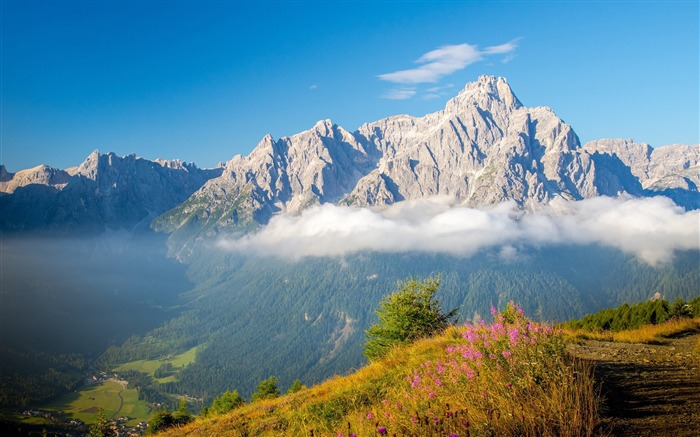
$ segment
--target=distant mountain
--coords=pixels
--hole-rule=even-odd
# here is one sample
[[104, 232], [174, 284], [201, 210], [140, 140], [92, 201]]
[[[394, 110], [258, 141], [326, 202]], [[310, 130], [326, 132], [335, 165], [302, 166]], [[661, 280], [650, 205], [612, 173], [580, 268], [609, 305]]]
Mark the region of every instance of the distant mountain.
[[636, 196], [666, 195], [688, 210], [700, 208], [699, 178], [700, 166], [700, 146], [673, 145], [655, 149], [629, 140], [598, 140], [582, 146], [574, 130], [547, 107], [527, 108], [522, 105], [504, 78], [484, 76], [469, 84], [440, 111], [421, 117], [399, 115], [363, 125], [353, 134], [328, 120], [318, 122], [311, 130], [277, 140], [267, 135], [247, 157], [236, 156], [226, 164], [221, 176], [210, 180], [183, 203], [154, 221], [155, 229], [173, 233], [180, 246], [220, 232], [244, 231], [265, 223], [276, 213], [296, 214], [310, 205], [332, 203], [365, 206], [381, 205], [438, 195], [450, 195], [470, 205], [483, 205], [512, 200], [525, 209], [553, 202], [625, 194]]
[[104, 154], [94, 150], [80, 166], [65, 170], [42, 166], [14, 173], [8, 173], [3, 165], [0, 171], [0, 208], [4, 212], [0, 218], [0, 229], [6, 232], [35, 231], [54, 231], [62, 233], [94, 231], [99, 232], [109, 229], [146, 229], [154, 218], [184, 201], [208, 180], [221, 174], [222, 168], [204, 170], [178, 160], [172, 161], [161, 160], [153, 161], [138, 158], [134, 155], [119, 157], [112, 153]]

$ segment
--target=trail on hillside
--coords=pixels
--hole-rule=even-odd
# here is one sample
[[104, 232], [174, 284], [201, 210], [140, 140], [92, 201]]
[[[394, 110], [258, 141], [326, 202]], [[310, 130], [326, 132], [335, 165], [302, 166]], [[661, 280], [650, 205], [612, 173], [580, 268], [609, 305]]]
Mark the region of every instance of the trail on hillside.
[[610, 430], [612, 436], [654, 436], [695, 437], [700, 436], [700, 354], [693, 349], [700, 335], [696, 334], [664, 340], [662, 344], [649, 345], [605, 342], [588, 340], [580, 344], [571, 344], [570, 348], [574, 355], [592, 363], [596, 377], [602, 384], [602, 393], [605, 399], [603, 411], [603, 427]]

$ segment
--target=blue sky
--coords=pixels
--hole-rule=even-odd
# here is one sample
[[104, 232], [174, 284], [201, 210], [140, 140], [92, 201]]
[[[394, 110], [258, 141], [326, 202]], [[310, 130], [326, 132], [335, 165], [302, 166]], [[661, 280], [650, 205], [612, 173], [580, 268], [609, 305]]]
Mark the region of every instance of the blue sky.
[[64, 168], [80, 164], [93, 149], [122, 155], [134, 153], [145, 158], [178, 158], [210, 167], [239, 153], [247, 155], [267, 132], [278, 138], [310, 128], [317, 120], [329, 118], [352, 132], [363, 123], [401, 113], [419, 116], [439, 109], [468, 82], [483, 74], [505, 76], [525, 106], [549, 106], [574, 128], [583, 142], [604, 137], [630, 138], [656, 145], [700, 142], [699, 1], [690, 1], [458, 2], [272, 2], [2, 1], [2, 86], [1, 161], [11, 172], [41, 164]]

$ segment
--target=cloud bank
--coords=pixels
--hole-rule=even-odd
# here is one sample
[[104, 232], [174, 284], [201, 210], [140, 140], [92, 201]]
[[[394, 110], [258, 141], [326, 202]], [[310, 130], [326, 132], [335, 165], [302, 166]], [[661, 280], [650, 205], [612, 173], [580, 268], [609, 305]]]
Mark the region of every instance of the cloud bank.
[[602, 197], [550, 206], [535, 212], [524, 213], [512, 202], [481, 208], [471, 208], [454, 204], [452, 199], [438, 197], [423, 200], [402, 202], [382, 209], [343, 207], [328, 204], [307, 209], [299, 216], [277, 216], [258, 232], [239, 239], [221, 239], [218, 246], [230, 251], [298, 260], [305, 257], [333, 257], [368, 251], [390, 253], [436, 253], [470, 256], [483, 249], [497, 248], [503, 256], [513, 256], [517, 248], [563, 244], [597, 244], [618, 249], [635, 256], [652, 266], [670, 262], [675, 250], [700, 250], [700, 211], [687, 212], [666, 198], [612, 198]]

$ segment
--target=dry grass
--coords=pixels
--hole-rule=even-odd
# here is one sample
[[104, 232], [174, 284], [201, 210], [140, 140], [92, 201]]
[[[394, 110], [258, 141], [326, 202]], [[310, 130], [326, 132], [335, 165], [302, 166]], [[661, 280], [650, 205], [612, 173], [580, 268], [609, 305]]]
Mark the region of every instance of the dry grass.
[[689, 319], [685, 318], [682, 319], [673, 319], [662, 324], [654, 325], [646, 325], [636, 329], [617, 332], [605, 331], [564, 330], [565, 335], [574, 339], [585, 339], [631, 343], [658, 344], [664, 343], [666, 339], [684, 333], [700, 333], [700, 318]]
[[381, 361], [368, 365], [347, 376], [333, 378], [321, 384], [281, 398], [250, 404], [218, 417], [198, 420], [184, 428], [167, 430], [163, 435], [238, 436], [374, 436], [386, 431], [386, 435], [425, 436], [471, 435], [538, 436], [594, 436], [599, 398], [589, 367], [570, 359], [564, 351], [562, 335], [545, 326], [532, 323], [520, 315], [496, 325], [480, 325], [448, 329], [443, 335], [393, 350]]

